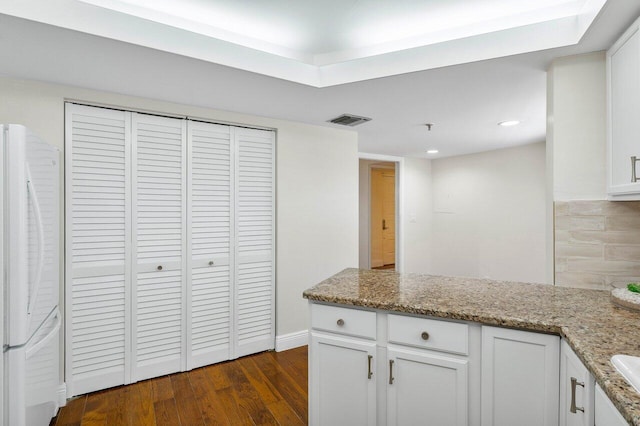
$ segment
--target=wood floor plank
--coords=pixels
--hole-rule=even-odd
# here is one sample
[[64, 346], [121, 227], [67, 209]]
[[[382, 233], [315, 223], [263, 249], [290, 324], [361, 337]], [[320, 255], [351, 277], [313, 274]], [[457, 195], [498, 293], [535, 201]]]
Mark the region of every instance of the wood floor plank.
[[294, 379], [290, 377], [286, 371], [278, 365], [276, 360], [270, 356], [256, 357], [254, 360], [258, 367], [298, 415], [302, 419], [306, 422], [308, 417], [307, 396], [306, 390], [304, 390], [298, 385]]
[[202, 415], [205, 425], [226, 426], [230, 425], [230, 423], [221, 401], [212, 383], [207, 376], [204, 367], [191, 371], [188, 375], [194, 394]]
[[280, 353], [266, 352], [231, 361], [205, 367], [185, 373], [180, 373], [101, 391], [69, 400], [52, 422], [50, 426], [195, 426], [202, 425], [245, 426], [266, 425], [297, 426], [306, 424], [308, 416], [307, 399], [307, 377], [306, 368], [308, 357], [306, 347]]
[[181, 425], [176, 405], [175, 399], [170, 399], [154, 402], [154, 414], [156, 421], [156, 426], [179, 426]]
[[237, 398], [234, 396], [235, 392], [232, 387], [228, 387], [216, 391], [225, 412], [231, 424], [241, 426], [254, 426], [254, 423], [247, 411], [237, 405]]
[[248, 412], [255, 424], [260, 425], [279, 425], [262, 400], [257, 390], [251, 384], [242, 370], [238, 362], [233, 363], [225, 363], [223, 367], [227, 376], [230, 380], [235, 391], [235, 395], [238, 405]]
[[204, 425], [204, 421], [198, 405], [188, 377], [188, 373], [180, 373], [178, 374], [170, 375], [179, 416], [182, 424], [191, 426]]
[[87, 401], [85, 405], [85, 410], [81, 422], [82, 426], [106, 426], [107, 422], [108, 402], [108, 391], [99, 391], [91, 394], [87, 396]]
[[263, 402], [267, 405], [281, 401], [282, 397], [277, 390], [255, 364], [254, 359], [257, 356], [263, 356], [262, 354], [260, 355], [247, 356], [237, 360], [243, 372], [253, 386], [258, 392]]
[[108, 410], [107, 415], [107, 426], [125, 426], [128, 424], [126, 403], [127, 403], [126, 395], [127, 395], [130, 389], [126, 386], [122, 386], [122, 387], [111, 389], [107, 391]]
[[174, 398], [174, 394], [170, 376], [163, 376], [154, 379], [151, 381], [152, 399], [155, 402], [164, 400]]
[[277, 352], [271, 352], [270, 354], [275, 360], [296, 382], [307, 394], [308, 373], [307, 375], [308, 370], [306, 350], [303, 352], [297, 348], [289, 351]]
[[56, 422], [56, 426], [80, 426], [87, 399], [87, 395], [83, 395], [67, 401], [66, 406], [61, 409], [58, 415]]
[[268, 405], [267, 407], [276, 419], [281, 426], [302, 426], [306, 425], [306, 421], [300, 418], [291, 407], [285, 400], [281, 400]]
[[156, 422], [150, 381], [143, 381], [130, 385], [130, 401], [127, 407], [129, 414], [129, 424], [139, 426], [155, 426]]
[[214, 386], [214, 389], [219, 390], [227, 388], [231, 386], [229, 379], [224, 372], [222, 367], [226, 363], [220, 363], [212, 365], [206, 367], [206, 371], [208, 375]]

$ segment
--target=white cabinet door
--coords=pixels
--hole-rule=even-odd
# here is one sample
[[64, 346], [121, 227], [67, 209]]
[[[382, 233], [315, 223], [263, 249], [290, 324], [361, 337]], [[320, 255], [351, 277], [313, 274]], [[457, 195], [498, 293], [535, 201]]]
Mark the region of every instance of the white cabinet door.
[[189, 191], [188, 218], [190, 273], [187, 280], [188, 311], [187, 368], [191, 369], [229, 359], [231, 347], [232, 283], [232, 257], [231, 242], [233, 226], [232, 193], [232, 169], [231, 140], [233, 127], [197, 122], [188, 122]]
[[640, 168], [638, 162], [633, 161], [632, 157], [636, 157], [640, 160], [640, 24], [638, 20], [607, 53], [608, 87], [608, 152], [609, 156], [608, 185], [608, 193], [615, 199], [640, 199]]
[[338, 425], [361, 426], [374, 426], [376, 422], [376, 380], [373, 374], [375, 370], [375, 362], [376, 342], [312, 332], [311, 336], [309, 398], [310, 411], [309, 416], [311, 426], [333, 426]]
[[66, 316], [66, 381], [69, 397], [130, 382], [128, 366], [130, 343], [131, 202], [130, 197], [130, 113], [119, 111], [68, 104], [65, 109], [66, 181]]
[[566, 341], [562, 340], [561, 345], [560, 372], [560, 426], [592, 426], [594, 423], [594, 412], [593, 408], [594, 400], [594, 379], [593, 377], [568, 345]]
[[559, 372], [559, 336], [486, 326], [482, 330], [482, 376], [481, 417], [483, 426], [558, 426]]
[[462, 359], [433, 354], [425, 351], [415, 351], [389, 346], [387, 351], [388, 359], [387, 426], [415, 425], [464, 426], [468, 425], [468, 361]]
[[274, 348], [275, 334], [274, 320], [275, 316], [274, 290], [275, 282], [275, 170], [274, 166], [275, 154], [274, 131], [240, 128], [234, 128], [235, 136], [235, 213], [236, 217], [235, 254], [235, 316], [236, 338], [234, 358]]
[[630, 424], [625, 420], [599, 385], [596, 385], [595, 390], [595, 426], [626, 426]]
[[185, 217], [186, 201], [186, 124], [184, 120], [132, 113], [133, 187], [133, 251], [134, 265], [132, 289], [133, 302], [132, 353], [132, 381], [140, 380], [186, 369], [185, 337], [186, 333], [186, 315], [184, 302], [186, 289], [184, 285], [186, 234]]

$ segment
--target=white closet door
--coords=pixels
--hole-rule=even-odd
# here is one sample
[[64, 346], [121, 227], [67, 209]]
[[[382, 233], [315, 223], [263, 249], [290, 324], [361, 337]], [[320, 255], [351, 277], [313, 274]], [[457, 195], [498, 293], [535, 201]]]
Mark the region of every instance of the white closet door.
[[235, 186], [236, 190], [236, 237], [235, 310], [236, 340], [234, 358], [257, 352], [274, 348], [275, 332], [274, 328], [275, 314], [274, 292], [275, 260], [275, 178], [275, 139], [273, 131], [239, 128], [235, 128], [236, 156]]
[[133, 298], [132, 323], [132, 380], [137, 381], [185, 369], [185, 337], [186, 327], [184, 303], [186, 289], [184, 276], [185, 270], [186, 226], [185, 222], [186, 200], [186, 125], [184, 120], [132, 113], [133, 179], [133, 248], [134, 264], [132, 292]]
[[130, 113], [99, 108], [67, 104], [65, 123], [66, 162], [67, 166], [66, 179], [66, 380], [69, 397], [130, 382], [127, 371], [130, 348], [130, 234], [131, 201], [128, 190], [130, 183]]
[[188, 317], [187, 368], [191, 369], [230, 359], [232, 288], [231, 234], [233, 229], [232, 200], [232, 170], [231, 141], [232, 127], [191, 121], [188, 123], [189, 171], [189, 199], [190, 273], [188, 279], [189, 313]]

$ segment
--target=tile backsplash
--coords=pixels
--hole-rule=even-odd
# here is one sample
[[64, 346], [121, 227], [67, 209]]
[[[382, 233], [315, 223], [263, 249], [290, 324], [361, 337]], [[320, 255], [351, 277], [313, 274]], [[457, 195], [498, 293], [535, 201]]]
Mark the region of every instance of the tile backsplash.
[[569, 201], [565, 202], [555, 202], [554, 208], [555, 224], [555, 282], [557, 286], [603, 289], [626, 286], [627, 282], [640, 282], [640, 202], [578, 201]]

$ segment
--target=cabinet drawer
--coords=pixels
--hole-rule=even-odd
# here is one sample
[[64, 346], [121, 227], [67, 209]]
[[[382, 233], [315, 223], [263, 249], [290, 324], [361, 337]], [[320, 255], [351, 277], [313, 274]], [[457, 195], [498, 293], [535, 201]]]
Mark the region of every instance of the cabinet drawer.
[[371, 339], [376, 339], [376, 313], [370, 311], [317, 304], [311, 304], [311, 326], [314, 329], [344, 334]]
[[393, 343], [407, 345], [428, 349], [459, 354], [468, 355], [468, 325], [464, 324], [440, 320], [394, 315], [388, 315], [388, 342]]

